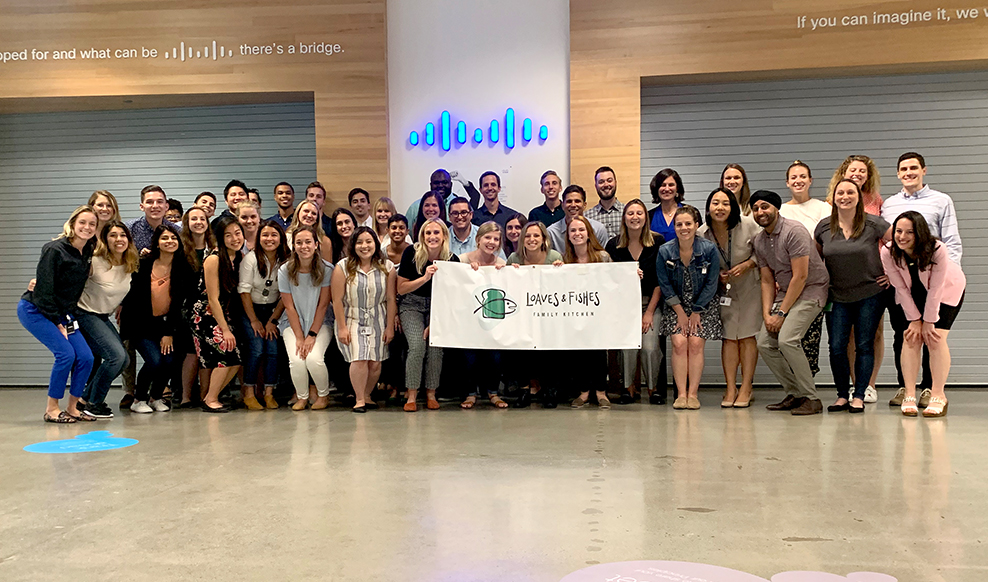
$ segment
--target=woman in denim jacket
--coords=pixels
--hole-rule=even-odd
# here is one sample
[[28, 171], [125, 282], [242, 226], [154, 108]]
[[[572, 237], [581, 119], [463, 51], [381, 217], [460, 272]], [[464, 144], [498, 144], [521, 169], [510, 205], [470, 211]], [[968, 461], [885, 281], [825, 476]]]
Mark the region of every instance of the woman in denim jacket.
[[720, 260], [716, 245], [701, 237], [695, 237], [702, 220], [699, 212], [694, 206], [686, 205], [677, 210], [673, 219], [676, 238], [662, 245], [658, 253], [656, 269], [659, 285], [666, 304], [660, 334], [671, 337], [673, 350], [672, 360], [673, 374], [677, 390], [677, 397], [672, 406], [676, 409], [699, 409], [698, 390], [704, 364], [704, 346], [707, 339], [721, 339], [722, 331], [717, 293], [720, 268]]

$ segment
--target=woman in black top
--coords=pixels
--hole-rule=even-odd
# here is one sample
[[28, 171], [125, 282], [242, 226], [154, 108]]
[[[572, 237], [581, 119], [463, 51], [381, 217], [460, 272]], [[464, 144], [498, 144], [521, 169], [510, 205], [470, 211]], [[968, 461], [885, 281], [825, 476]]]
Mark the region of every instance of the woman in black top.
[[[645, 376], [650, 402], [654, 404], [664, 404], [666, 396], [665, 338], [660, 338], [653, 320], [660, 296], [656, 271], [656, 258], [658, 249], [665, 241], [662, 235], [651, 232], [649, 227], [648, 212], [643, 202], [638, 198], [627, 203], [624, 210], [619, 237], [609, 239], [605, 249], [615, 262], [637, 262], [641, 283], [642, 305], [642, 346], [640, 352], [642, 372]], [[635, 371], [639, 361], [639, 350], [628, 349], [622, 351], [624, 381], [628, 392], [619, 398], [618, 404], [633, 404], [637, 387], [634, 382]]]
[[[81, 206], [75, 210], [64, 225], [62, 235], [44, 246], [37, 268], [35, 288], [23, 295], [17, 306], [18, 319], [24, 327], [52, 352], [55, 358], [50, 378], [46, 411], [43, 417], [46, 422], [65, 423], [96, 419], [79, 413], [77, 406], [93, 366], [93, 355], [74, 318], [74, 314], [89, 275], [90, 265], [96, 242], [97, 215], [90, 206]], [[67, 410], [60, 410], [59, 402], [63, 395], [71, 371], [70, 395]]]
[[153, 231], [150, 254], [141, 260], [140, 267], [133, 277], [130, 291], [124, 301], [121, 316], [122, 335], [131, 342], [144, 360], [144, 365], [137, 376], [135, 388], [135, 400], [129, 410], [139, 413], [164, 412], [170, 408], [162, 398], [165, 387], [174, 374], [175, 353], [183, 358], [188, 346], [178, 345], [188, 341], [182, 317], [182, 305], [191, 287], [192, 271], [182, 247], [178, 229], [170, 223], [164, 222]]

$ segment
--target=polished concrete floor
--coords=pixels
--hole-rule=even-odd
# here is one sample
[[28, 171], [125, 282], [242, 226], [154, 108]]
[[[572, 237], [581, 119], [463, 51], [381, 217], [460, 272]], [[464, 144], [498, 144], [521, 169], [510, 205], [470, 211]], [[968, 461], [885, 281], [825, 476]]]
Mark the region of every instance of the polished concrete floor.
[[[645, 405], [597, 409], [460, 410], [454, 403], [440, 411], [409, 414], [393, 408], [357, 416], [342, 408], [296, 413], [287, 410], [209, 415], [196, 411], [118, 415], [113, 421], [59, 426], [42, 423], [44, 392], [0, 389], [0, 581], [138, 580], [527, 581], [554, 582], [588, 565], [629, 560], [676, 560], [724, 566], [766, 578], [783, 571], [882, 572], [903, 581], [988, 581], [988, 392], [951, 392], [949, 415], [943, 419], [904, 418], [886, 405], [890, 390], [863, 415], [841, 414], [799, 418], [763, 409], [781, 393], [764, 390], [751, 410], [720, 410], [718, 391], [700, 393], [704, 408], [695, 412]], [[31, 454], [23, 446], [103, 429], [141, 442], [132, 448], [76, 454]]]

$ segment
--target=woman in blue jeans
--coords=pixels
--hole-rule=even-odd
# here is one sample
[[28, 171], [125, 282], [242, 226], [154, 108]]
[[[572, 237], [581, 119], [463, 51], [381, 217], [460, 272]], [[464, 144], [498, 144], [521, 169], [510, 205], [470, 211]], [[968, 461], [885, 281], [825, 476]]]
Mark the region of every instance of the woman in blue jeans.
[[138, 269], [138, 254], [129, 230], [121, 221], [109, 220], [99, 234], [100, 243], [95, 250], [89, 277], [78, 303], [77, 316], [81, 331], [94, 355], [94, 370], [87, 384], [79, 407], [85, 415], [96, 418], [112, 418], [113, 414], [105, 400], [111, 383], [128, 364], [128, 357], [117, 329], [111, 319], [130, 289], [132, 274]]
[[[241, 263], [238, 287], [244, 310], [243, 328], [248, 341], [249, 356], [244, 362], [244, 402], [249, 410], [275, 409], [279, 407], [274, 397], [274, 390], [278, 382], [278, 330], [277, 323], [284, 308], [278, 287], [278, 270], [288, 257], [289, 253], [285, 231], [273, 219], [260, 222], [253, 251], [244, 257]], [[258, 371], [263, 371], [262, 381], [265, 388], [264, 407], [259, 403], [254, 390], [259, 378]]]
[[181, 342], [184, 336], [177, 333], [182, 316], [181, 309], [192, 279], [192, 269], [181, 249], [180, 234], [175, 226], [165, 221], [153, 231], [150, 254], [141, 261], [138, 271], [134, 274], [130, 291], [124, 301], [121, 317], [122, 335], [132, 343], [145, 362], [136, 379], [134, 401], [129, 410], [138, 413], [165, 412], [171, 408], [162, 398], [164, 390], [174, 373], [175, 353], [185, 356], [186, 346], [175, 346], [176, 339]]
[[[96, 419], [79, 413], [77, 403], [82, 395], [93, 365], [93, 355], [84, 337], [78, 331], [78, 324], [75, 318], [78, 302], [87, 280], [96, 240], [97, 215], [90, 206], [81, 206], [72, 213], [60, 236], [43, 247], [37, 268], [35, 288], [22, 295], [17, 307], [18, 318], [24, 328], [54, 354], [54, 363], [50, 378], [46, 410], [43, 421], [62, 424]], [[62, 412], [60, 405], [71, 372], [70, 394], [67, 409]]]
[[[836, 184], [832, 193], [833, 204], [831, 216], [820, 221], [815, 230], [814, 236], [830, 276], [830, 298], [833, 309], [826, 314], [831, 367], [838, 394], [835, 404], [828, 406], [828, 412], [843, 412], [860, 413], [864, 411], [864, 399], [875, 362], [874, 338], [884, 310], [881, 293], [888, 284], [880, 257], [879, 242], [889, 233], [889, 224], [879, 217], [865, 213], [863, 197], [856, 182], [845, 178]], [[846, 351], [853, 325], [855, 352], [854, 393], [850, 394], [850, 365]]]

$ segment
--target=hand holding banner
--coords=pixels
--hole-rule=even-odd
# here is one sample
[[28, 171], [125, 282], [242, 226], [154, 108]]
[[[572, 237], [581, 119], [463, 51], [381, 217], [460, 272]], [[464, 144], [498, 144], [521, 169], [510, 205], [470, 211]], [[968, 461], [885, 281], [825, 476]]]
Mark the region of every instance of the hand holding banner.
[[430, 340], [432, 346], [480, 349], [537, 349], [541, 350], [638, 349], [641, 345], [641, 308], [640, 287], [636, 263], [571, 264], [558, 266], [486, 267], [474, 271], [469, 265], [442, 262], [433, 280]]

